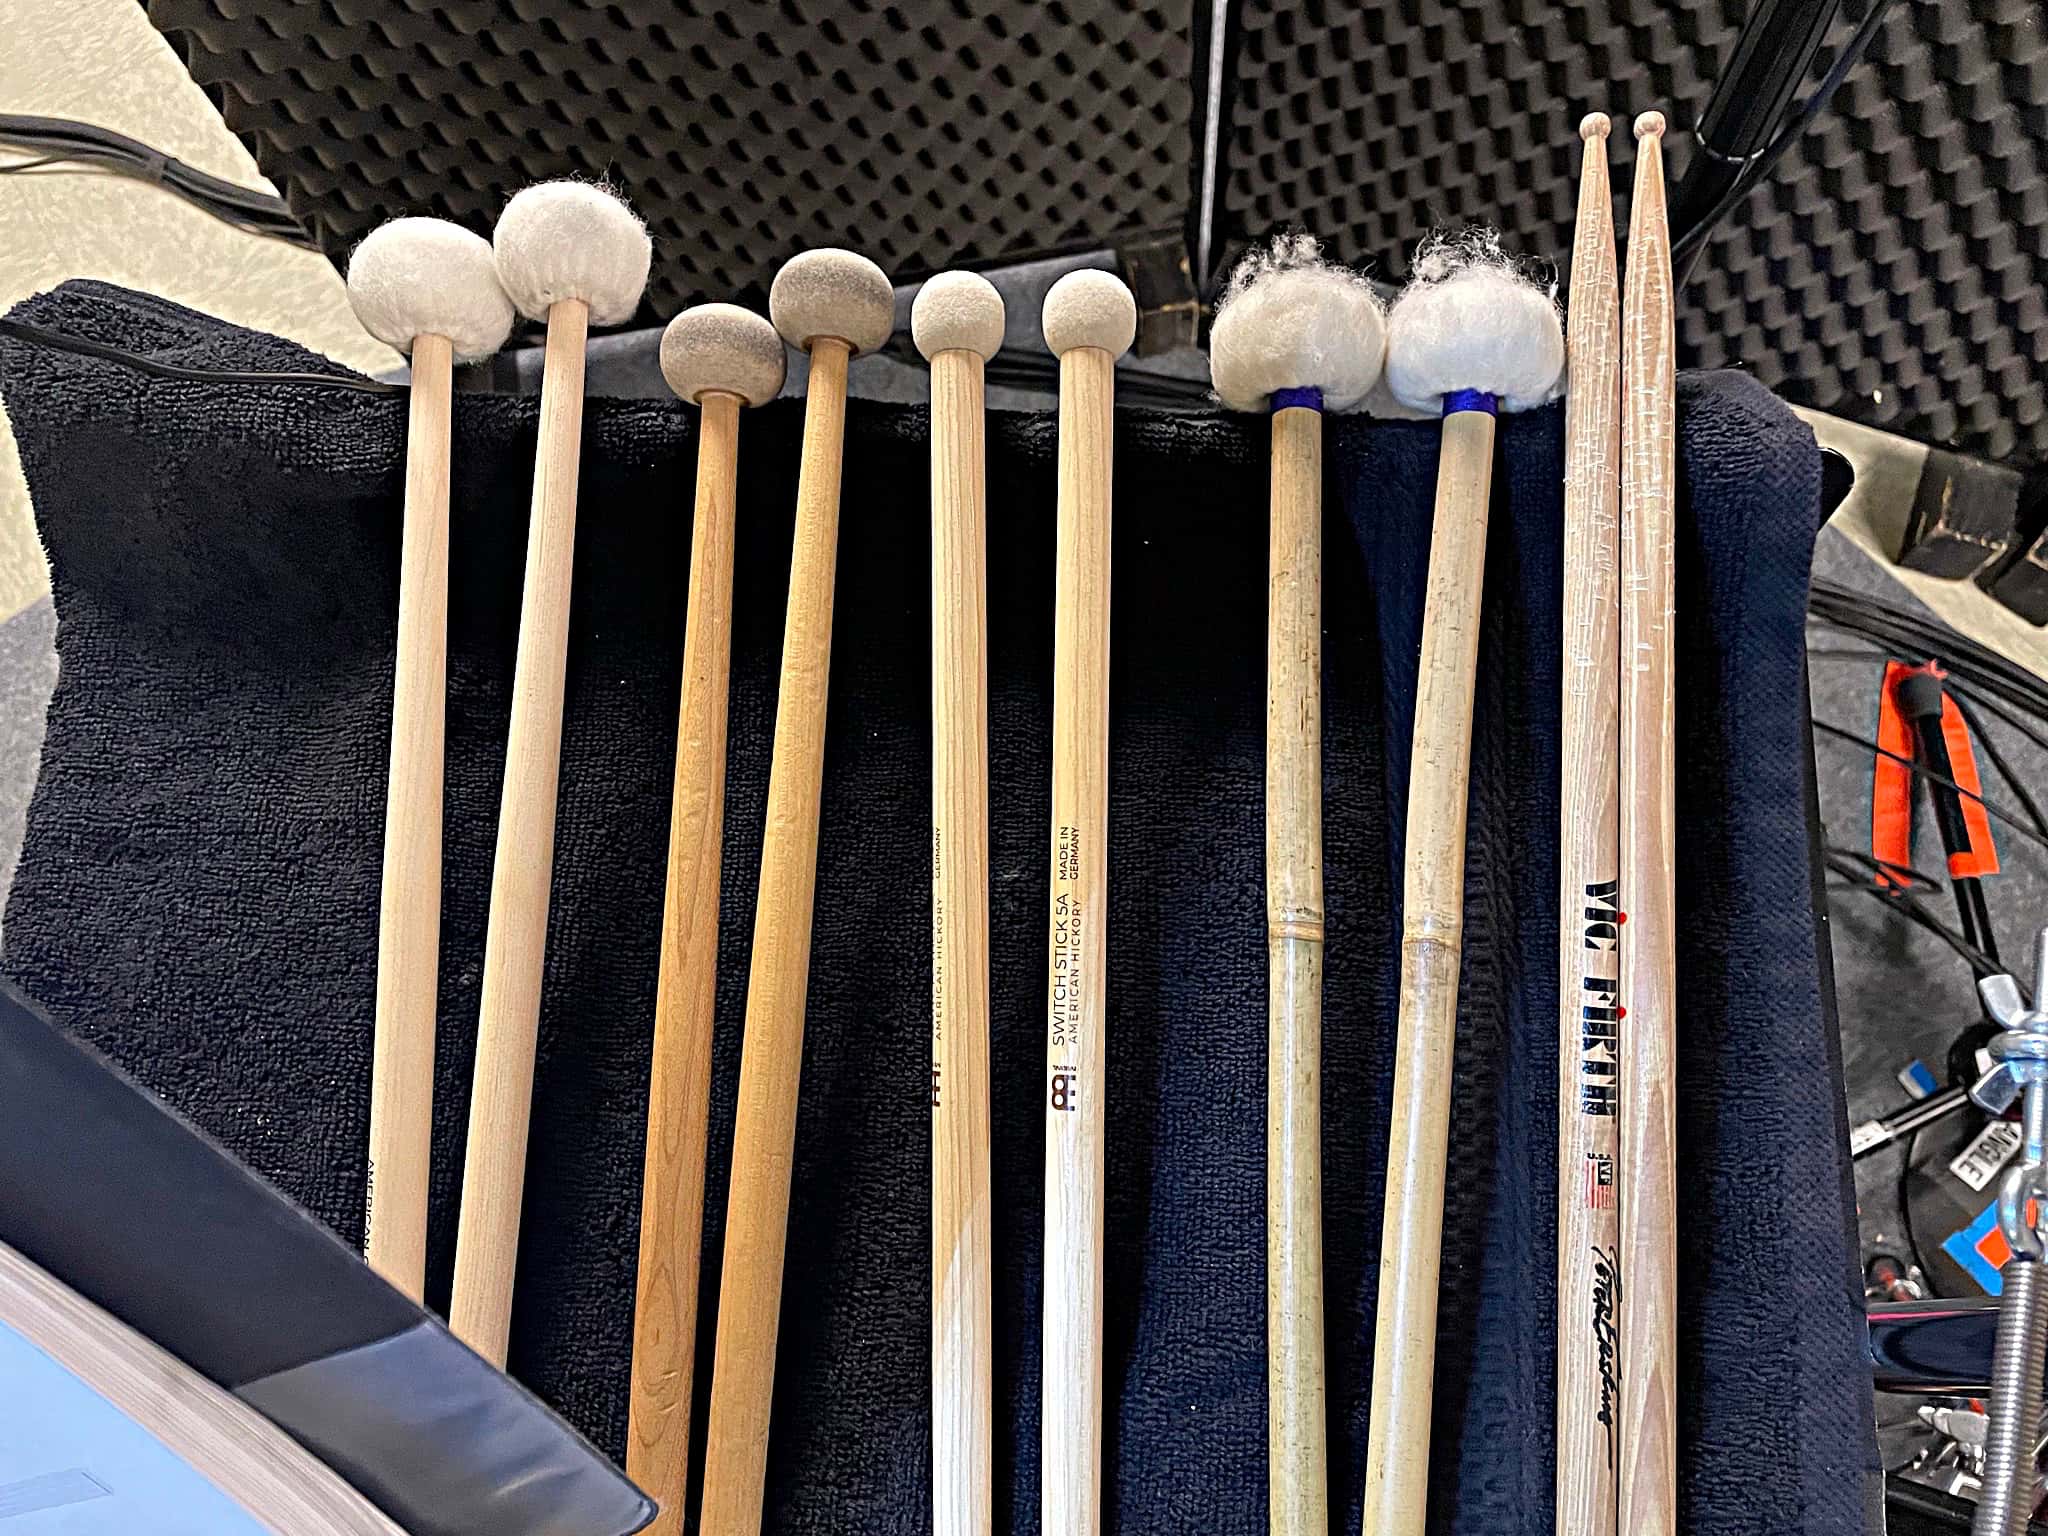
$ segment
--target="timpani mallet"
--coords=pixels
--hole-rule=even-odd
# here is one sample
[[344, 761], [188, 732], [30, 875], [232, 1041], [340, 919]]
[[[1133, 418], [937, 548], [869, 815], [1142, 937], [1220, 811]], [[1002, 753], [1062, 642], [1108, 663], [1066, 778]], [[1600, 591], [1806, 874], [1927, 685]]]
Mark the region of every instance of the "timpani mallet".
[[742, 407], [764, 405], [781, 391], [786, 367], [785, 344], [767, 319], [737, 306], [715, 303], [688, 309], [668, 323], [659, 356], [665, 379], [678, 397], [699, 407], [698, 455], [669, 845], [650, 1076], [627, 1442], [627, 1475], [658, 1503], [653, 1536], [680, 1536], [687, 1486], [715, 998], [727, 730], [739, 417]]
[[893, 290], [876, 264], [850, 251], [823, 249], [802, 253], [783, 266], [771, 286], [770, 314], [783, 339], [809, 353], [810, 366], [787, 613], [734, 1132], [700, 1529], [712, 1536], [755, 1536], [762, 1519], [813, 915], [848, 365], [854, 356], [885, 345], [893, 328]]
[[1385, 325], [1377, 297], [1362, 277], [1322, 262], [1314, 239], [1295, 235], [1250, 255], [1232, 272], [1210, 336], [1212, 379], [1226, 407], [1271, 412], [1271, 463], [1266, 798], [1266, 874], [1269, 975], [1267, 1194], [1267, 1285], [1270, 1531], [1275, 1536], [1327, 1536], [1327, 1470], [1321, 1224], [1320, 1074], [1324, 920], [1322, 873], [1320, 648], [1323, 412], [1356, 408], [1377, 382], [1385, 353]]
[[1661, 151], [1664, 117], [1648, 111], [1634, 121], [1637, 146], [1621, 324], [1622, 360], [1620, 815], [1621, 887], [1627, 898], [1620, 955], [1621, 1268], [1618, 1528], [1629, 1536], [1668, 1536], [1677, 1529], [1676, 1364], [1677, 1282], [1675, 1120], [1676, 1035], [1674, 662], [1675, 462], [1674, 285]]
[[451, 446], [451, 368], [495, 353], [509, 334], [515, 312], [499, 281], [488, 241], [453, 224], [432, 218], [401, 218], [381, 226], [363, 241], [350, 258], [346, 288], [357, 318], [372, 335], [411, 356], [411, 374], [371, 1088], [365, 1254], [373, 1270], [416, 1302], [422, 1300], [429, 1193], [440, 914], [442, 813], [446, 693], [448, 522]]
[[1129, 289], [1108, 271], [1082, 270], [1062, 276], [1046, 295], [1041, 322], [1047, 349], [1060, 359], [1053, 698], [1043, 1317], [1041, 1529], [1045, 1536], [1095, 1536], [1100, 1531], [1103, 1392], [1104, 1192], [1107, 1018], [1109, 654], [1114, 365], [1135, 339], [1136, 307]]
[[1409, 284], [1389, 313], [1387, 370], [1391, 391], [1405, 406], [1442, 411], [1443, 425], [1418, 672], [1409, 784], [1399, 1000], [1363, 1516], [1365, 1536], [1423, 1536], [1427, 1494], [1428, 1454], [1455, 1023], [1463, 925], [1463, 886], [1470, 747], [1496, 410], [1526, 410], [1554, 398], [1563, 365], [1563, 341], [1556, 305], [1485, 238], [1425, 243]]
[[1617, 567], [1620, 406], [1619, 295], [1606, 143], [1611, 120], [1593, 112], [1579, 126], [1584, 145], [1572, 260], [1567, 346], [1573, 384], [1566, 405], [1563, 559], [1559, 980], [1558, 1277], [1555, 1522], [1556, 1536], [1611, 1536], [1615, 1529], [1615, 1346], [1619, 1300], [1616, 1193], [1619, 893], [1618, 888], [1618, 646]]
[[937, 274], [919, 289], [911, 314], [913, 342], [930, 363], [933, 798], [932, 803], [932, 1256], [933, 1536], [988, 1536], [992, 1525], [992, 1241], [990, 1199], [988, 756], [986, 650], [984, 365], [1002, 344], [1006, 314], [998, 291], [978, 274], [958, 271]]
[[649, 270], [651, 247], [644, 228], [625, 203], [593, 185], [563, 181], [531, 186], [511, 199], [495, 228], [493, 245], [500, 281], [522, 313], [547, 324], [534, 485], [483, 970], [476, 1055], [449, 1324], [477, 1354], [502, 1368], [508, 1344], [539, 1014], [555, 830], [587, 327], [622, 323], [636, 310]]

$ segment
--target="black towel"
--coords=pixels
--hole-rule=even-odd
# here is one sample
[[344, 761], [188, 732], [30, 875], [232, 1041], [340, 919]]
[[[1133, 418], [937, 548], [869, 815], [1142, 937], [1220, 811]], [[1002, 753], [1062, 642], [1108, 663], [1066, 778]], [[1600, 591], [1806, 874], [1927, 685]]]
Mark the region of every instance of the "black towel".
[[[6, 967], [60, 1016], [94, 1021], [93, 1041], [350, 1238], [360, 1233], [405, 401], [314, 386], [185, 383], [10, 341], [0, 345], [6, 400], [55, 572], [61, 678], [7, 922]], [[1246, 1536], [1265, 1529], [1264, 1108], [1267, 950], [1262, 915], [1266, 425], [1228, 415], [1123, 413], [1118, 423], [1114, 541], [1107, 1497], [1111, 1530]], [[1861, 1356], [1839, 1081], [1823, 1025], [1803, 799], [1803, 615], [1820, 462], [1810, 433], [1760, 387], [1736, 374], [1682, 381], [1679, 712], [1682, 1527], [1691, 1533], [1861, 1531], [1871, 1400]], [[817, 908], [772, 1444], [768, 1530], [919, 1532], [929, 1529], [929, 593], [926, 413], [858, 402], [850, 409]], [[672, 403], [592, 401], [584, 449], [557, 856], [511, 1369], [614, 1454], [624, 1447], [638, 1184], [667, 827], [696, 414]], [[1561, 407], [1501, 420], [1478, 695], [1463, 997], [1433, 1421], [1432, 1530], [1548, 1533], [1552, 1506]], [[1438, 433], [1434, 424], [1332, 419], [1325, 552], [1326, 879], [1329, 913], [1323, 1132], [1333, 1528], [1356, 1530], [1366, 1435], [1411, 710]], [[1055, 422], [998, 412], [989, 419], [998, 1529], [1036, 1531]], [[446, 1302], [535, 431], [535, 402], [466, 394], [457, 398], [453, 525], [447, 837], [430, 1301]], [[791, 526], [800, 401], [746, 413], [744, 424], [705, 1314], [707, 1362]], [[329, 368], [300, 349], [155, 300], [81, 282], [29, 302], [19, 318], [202, 368]]]

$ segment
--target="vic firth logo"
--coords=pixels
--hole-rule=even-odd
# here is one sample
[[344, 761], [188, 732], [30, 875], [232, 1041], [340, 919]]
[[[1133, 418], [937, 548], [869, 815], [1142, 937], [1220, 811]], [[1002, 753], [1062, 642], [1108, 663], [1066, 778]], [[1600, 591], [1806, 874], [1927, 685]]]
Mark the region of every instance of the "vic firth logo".
[[[1618, 879], [1587, 885], [1581, 944], [1588, 955], [1581, 979], [1581, 1049], [1578, 1074], [1580, 1111], [1587, 1115], [1614, 1117], [1617, 1106], [1617, 1027], [1627, 1011], [1620, 1005], [1617, 970], [1619, 935], [1627, 916], [1618, 907]], [[1610, 974], [1595, 974], [1593, 955], [1606, 956], [1601, 968]]]

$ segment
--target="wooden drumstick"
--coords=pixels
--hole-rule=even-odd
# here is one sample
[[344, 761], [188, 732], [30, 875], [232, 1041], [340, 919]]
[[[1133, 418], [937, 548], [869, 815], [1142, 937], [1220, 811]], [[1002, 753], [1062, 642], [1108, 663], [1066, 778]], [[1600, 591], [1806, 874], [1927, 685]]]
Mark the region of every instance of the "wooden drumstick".
[[511, 199], [493, 234], [499, 280], [524, 315], [547, 323], [533, 498], [484, 959], [476, 1058], [449, 1324], [458, 1337], [492, 1364], [504, 1365], [509, 1336], [553, 855], [587, 329], [590, 324], [618, 324], [633, 315], [645, 284], [652, 252], [645, 229], [624, 203], [588, 183], [554, 182], [529, 188]]
[[1390, 312], [1387, 368], [1391, 390], [1404, 405], [1443, 411], [1443, 428], [1419, 664], [1409, 784], [1399, 1002], [1363, 1521], [1366, 1536], [1422, 1536], [1427, 1501], [1428, 1451], [1455, 1023], [1463, 922], [1463, 886], [1470, 748], [1496, 410], [1526, 410], [1551, 398], [1563, 366], [1563, 339], [1554, 303], [1518, 273], [1490, 240], [1426, 243], [1409, 284]]
[[810, 366], [788, 604], [735, 1121], [700, 1528], [713, 1536], [750, 1536], [761, 1528], [813, 915], [848, 365], [852, 357], [886, 344], [893, 326], [893, 293], [887, 277], [868, 259], [844, 250], [815, 250], [795, 257], [780, 270], [771, 288], [770, 314], [783, 338], [809, 354]]
[[1322, 413], [1356, 407], [1377, 381], [1385, 351], [1385, 325], [1373, 290], [1354, 274], [1322, 264], [1314, 240], [1296, 236], [1254, 253], [1236, 268], [1220, 304], [1211, 339], [1212, 376], [1219, 397], [1234, 410], [1271, 409], [1270, 529], [1266, 814], [1267, 937], [1269, 954], [1267, 1338], [1269, 1406], [1269, 1530], [1276, 1536], [1326, 1536], [1328, 1503], [1321, 1232], [1320, 1061], [1324, 926], [1321, 823], [1320, 672]]
[[1562, 638], [1559, 1007], [1558, 1278], [1556, 1536], [1612, 1536], [1614, 1529], [1619, 1263], [1616, 1210], [1618, 961], [1618, 649], [1617, 566], [1620, 405], [1619, 292], [1606, 145], [1611, 119], [1593, 112], [1579, 126], [1584, 146], [1572, 261], [1568, 334], [1571, 388], [1566, 407]]
[[1061, 361], [1053, 676], [1051, 890], [1049, 933], [1042, 1402], [1041, 1530], [1045, 1536], [1095, 1536], [1100, 1531], [1103, 1386], [1104, 1191], [1107, 1019], [1109, 643], [1115, 361], [1135, 339], [1136, 310], [1129, 288], [1109, 272], [1087, 269], [1063, 276], [1049, 291], [1041, 315], [1046, 346]]
[[1623, 378], [1621, 512], [1620, 869], [1627, 916], [1621, 931], [1620, 988], [1625, 1015], [1620, 1041], [1621, 1169], [1620, 1230], [1621, 1268], [1618, 1526], [1628, 1536], [1664, 1536], [1677, 1530], [1676, 1363], [1677, 1300], [1675, 1067], [1676, 1061], [1674, 600], [1676, 436], [1673, 273], [1661, 156], [1662, 114], [1647, 111], [1634, 121], [1637, 147], [1621, 325]]
[[986, 653], [984, 366], [1004, 339], [1005, 309], [994, 287], [977, 274], [947, 271], [921, 287], [912, 309], [912, 335], [931, 372], [932, 709], [933, 735], [932, 865], [932, 1347], [934, 1536], [988, 1536], [992, 1523], [992, 1239], [990, 1210], [988, 756]]
[[509, 333], [515, 312], [498, 279], [489, 242], [457, 225], [430, 218], [402, 218], [383, 225], [364, 240], [349, 260], [349, 300], [366, 331], [411, 356], [409, 413], [371, 1088], [365, 1251], [372, 1268], [417, 1303], [423, 1295], [429, 1191], [440, 912], [452, 367], [495, 353]]
[[680, 1536], [686, 1499], [716, 980], [740, 409], [772, 401], [784, 384], [785, 343], [766, 318], [729, 304], [704, 304], [679, 314], [666, 328], [659, 353], [664, 377], [679, 397], [700, 407], [697, 472], [668, 859], [650, 1076], [626, 1463], [627, 1475], [657, 1502], [654, 1536]]

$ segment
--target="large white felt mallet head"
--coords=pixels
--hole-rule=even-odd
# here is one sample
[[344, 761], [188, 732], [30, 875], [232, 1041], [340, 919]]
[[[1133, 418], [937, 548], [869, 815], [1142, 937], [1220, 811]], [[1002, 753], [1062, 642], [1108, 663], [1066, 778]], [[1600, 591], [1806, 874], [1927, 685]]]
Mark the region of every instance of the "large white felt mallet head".
[[642, 222], [622, 200], [594, 184], [558, 180], [529, 187], [513, 197], [499, 218], [492, 240], [500, 281], [523, 315], [544, 321], [555, 304], [575, 300], [588, 306], [590, 325], [618, 325], [633, 317], [645, 288], [651, 263], [651, 242]]
[[1386, 328], [1378, 296], [1364, 277], [1323, 261], [1313, 236], [1285, 236], [1247, 256], [1234, 270], [1219, 305], [1210, 340], [1212, 380], [1218, 397], [1231, 409], [1246, 411], [1303, 406], [1334, 412], [1356, 408], [1378, 380], [1386, 350]]
[[1413, 408], [1450, 414], [1465, 409], [1524, 411], [1549, 402], [1560, 394], [1565, 357], [1562, 325], [1555, 300], [1522, 272], [1491, 232], [1455, 237], [1433, 237], [1418, 251], [1413, 276], [1389, 312], [1387, 379], [1394, 397]]
[[516, 313], [500, 282], [489, 242], [456, 224], [435, 218], [405, 217], [385, 223], [364, 239], [351, 256], [346, 279], [348, 298], [361, 324], [371, 335], [409, 356], [419, 336], [446, 338], [457, 361], [470, 362], [495, 354], [509, 335]]

